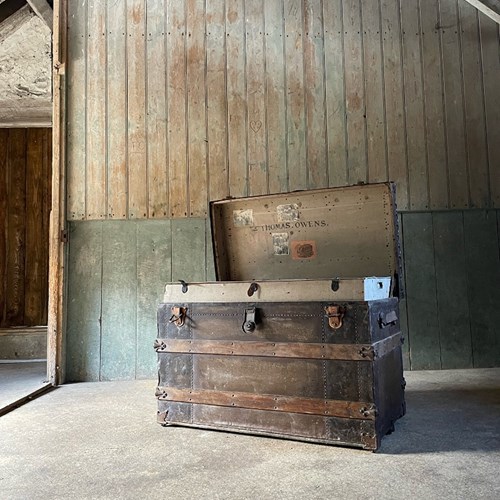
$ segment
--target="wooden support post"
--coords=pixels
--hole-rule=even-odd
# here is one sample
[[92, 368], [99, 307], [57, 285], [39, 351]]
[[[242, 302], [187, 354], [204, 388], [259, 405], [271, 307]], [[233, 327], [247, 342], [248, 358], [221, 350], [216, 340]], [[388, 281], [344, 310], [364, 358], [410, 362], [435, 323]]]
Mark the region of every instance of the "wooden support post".
[[49, 293], [48, 316], [47, 367], [49, 383], [56, 386], [64, 380], [63, 329], [63, 291], [64, 277], [63, 272], [64, 266], [65, 250], [61, 235], [65, 227], [65, 161], [66, 93], [65, 61], [66, 57], [66, 32], [67, 2], [63, 0], [54, 0], [53, 65], [53, 137], [52, 180], [52, 207], [50, 220], [49, 241]]

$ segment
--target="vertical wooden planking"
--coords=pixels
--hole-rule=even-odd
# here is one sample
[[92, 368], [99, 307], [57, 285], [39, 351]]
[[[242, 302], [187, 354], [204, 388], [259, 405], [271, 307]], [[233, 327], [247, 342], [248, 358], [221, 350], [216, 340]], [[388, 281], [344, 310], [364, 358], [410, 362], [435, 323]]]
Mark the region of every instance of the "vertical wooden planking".
[[205, 45], [205, 0], [187, 0], [187, 49], [187, 113], [189, 192], [189, 216], [199, 217], [207, 215], [208, 190], [207, 183], [207, 141], [206, 118], [206, 73], [205, 62], [206, 58]]
[[436, 294], [436, 276], [434, 262], [433, 230], [431, 213], [405, 213], [404, 218], [404, 233], [405, 265], [408, 324], [411, 337], [410, 350], [411, 367], [416, 370], [423, 369], [441, 369], [438, 312]]
[[68, 52], [67, 85], [67, 214], [68, 220], [84, 219], [86, 215], [85, 200], [86, 172], [85, 163], [86, 149], [86, 65], [87, 35], [86, 31], [87, 19], [87, 2], [69, 2], [68, 9]]
[[264, 41], [265, 37], [264, 26], [264, 0], [246, 0], [245, 10], [246, 50], [246, 66], [245, 70], [247, 111], [247, 128], [248, 195], [259, 195], [268, 193], [268, 171], [266, 145], [267, 129], [265, 103], [265, 68]]
[[442, 67], [440, 45], [438, 0], [420, 0], [423, 75], [424, 83], [425, 123], [429, 185], [429, 208], [434, 209], [443, 209], [449, 207], [448, 192], [448, 176], [446, 158], [446, 148], [444, 124], [444, 113]]
[[136, 361], [136, 368], [135, 379], [154, 378], [156, 370], [156, 355], [152, 347], [156, 335], [156, 313], [157, 305], [162, 302], [165, 284], [171, 281], [171, 221], [167, 220], [157, 221], [137, 221], [137, 314]]
[[146, 140], [146, 90], [145, 31], [146, 25], [145, 4], [144, 0], [127, 0], [127, 44], [126, 48], [127, 60], [127, 87], [128, 135], [127, 140], [128, 150], [128, 218], [147, 218], [148, 202], [147, 196], [148, 186], [148, 173], [145, 167], [147, 163]]
[[301, 0], [291, 0], [285, 3], [284, 15], [285, 23], [285, 49], [286, 71], [287, 119], [287, 158], [288, 164], [289, 190], [307, 189], [307, 184], [306, 145], [305, 132], [304, 85], [303, 39], [303, 17], [302, 8], [303, 4]]
[[167, 82], [168, 122], [169, 166], [169, 209], [171, 217], [185, 217], [188, 213], [188, 186], [187, 151], [186, 94], [187, 87], [186, 76], [186, 27], [185, 2], [168, 2], [167, 17], [167, 57], [168, 61]]
[[104, 0], [93, 0], [88, 2], [87, 31], [88, 35], [87, 52], [86, 104], [87, 108], [86, 121], [86, 136], [87, 140], [86, 157], [86, 219], [101, 219], [107, 215], [106, 188], [106, 70], [106, 28], [105, 24], [106, 12], [106, 4]]
[[[403, 368], [406, 370], [411, 370], [411, 364], [410, 356], [411, 346], [411, 332], [409, 331], [408, 324], [407, 297], [406, 292], [405, 295], [400, 298], [399, 303], [400, 323], [401, 331], [404, 341], [402, 348], [403, 360]], [[401, 249], [401, 256], [402, 262], [404, 265], [405, 260], [404, 256], [405, 250], [404, 243], [404, 228], [405, 214], [398, 214], [399, 238]], [[406, 281], [406, 275], [404, 266], [402, 265], [400, 281], [403, 285], [405, 292], [407, 288]]]
[[498, 327], [500, 323], [500, 286], [500, 262], [497, 211], [464, 211], [464, 222], [465, 248], [469, 305], [471, 313], [471, 325], [473, 360], [474, 368], [481, 368], [497, 366], [500, 358], [500, 331]]
[[481, 13], [479, 17], [481, 35], [482, 63], [482, 71], [487, 139], [487, 150], [489, 167], [490, 201], [492, 207], [500, 208], [500, 94], [498, 90], [500, 79], [500, 46], [499, 29], [497, 23]]
[[147, 2], [146, 23], [147, 42], [146, 46], [147, 98], [147, 138], [148, 215], [149, 219], [168, 216], [167, 138], [166, 68], [167, 64], [166, 54], [165, 13], [165, 0], [151, 0]]
[[282, 0], [278, 0], [271, 2], [264, 2], [265, 53], [265, 103], [267, 130], [267, 164], [270, 193], [286, 192], [288, 188], [287, 158], [286, 153], [286, 105], [285, 82], [284, 30], [283, 21], [284, 4]]
[[0, 327], [3, 327], [5, 323], [6, 287], [7, 251], [8, 210], [8, 198], [7, 200], [8, 191], [7, 187], [8, 183], [8, 153], [9, 129], [0, 129]]
[[46, 305], [41, 303], [44, 282], [42, 272], [44, 259], [46, 252], [42, 244], [44, 240], [42, 232], [43, 210], [43, 184], [47, 181], [42, 178], [43, 172], [43, 140], [45, 133], [45, 129], [27, 129], [26, 174], [26, 197], [25, 264], [25, 289], [24, 324], [28, 326], [42, 325], [41, 319]]
[[26, 202], [26, 156], [27, 144], [26, 129], [12, 129], [9, 134], [8, 155], [8, 191], [7, 195], [8, 203], [8, 215], [7, 260], [6, 287], [7, 291], [6, 304], [6, 320], [9, 326], [24, 325], [25, 283], [25, 258]]
[[440, 12], [440, 18], [439, 27], [441, 35], [442, 64], [444, 91], [445, 119], [446, 142], [449, 182], [449, 208], [465, 208], [469, 206], [468, 183], [466, 161], [464, 111], [462, 89], [462, 74], [460, 38], [458, 34], [459, 26], [457, 8], [457, 2], [453, 0], [439, 0]]
[[464, 243], [463, 213], [459, 211], [452, 211], [448, 212], [433, 212], [435, 262], [439, 325], [440, 331], [442, 369], [468, 368], [472, 367], [471, 333], [470, 329], [471, 319], [467, 295], [467, 276]]
[[363, 71], [363, 42], [360, 0], [353, 0], [343, 3], [344, 46], [346, 103], [348, 181], [351, 184], [367, 181], [366, 156], [366, 110]]
[[479, 35], [478, 14], [477, 9], [464, 0], [459, 0], [460, 27], [463, 69], [463, 90], [464, 96], [467, 163], [469, 183], [470, 207], [486, 208], [490, 206], [488, 162], [485, 126], [484, 101], [481, 65], [482, 65]]
[[225, 0], [206, 0], [206, 59], [207, 113], [208, 168], [208, 194], [209, 200], [216, 200], [224, 198], [229, 194], [227, 156], [227, 117], [226, 96], [225, 17]]
[[408, 178], [406, 148], [406, 127], [404, 109], [403, 71], [402, 62], [401, 31], [399, 12], [399, 0], [381, 0], [381, 27], [383, 34], [382, 44], [383, 50], [383, 62], [385, 109], [385, 120], [387, 143], [388, 179], [396, 183], [398, 208], [404, 210], [408, 209]]
[[46, 326], [47, 322], [49, 294], [48, 285], [49, 259], [49, 241], [50, 219], [52, 196], [52, 129], [45, 129], [43, 141], [42, 181], [43, 189], [42, 234], [42, 239], [40, 244], [44, 250], [41, 273], [43, 277], [43, 282], [41, 302], [43, 307], [43, 313], [40, 324]]
[[102, 305], [101, 328], [101, 359], [100, 380], [115, 380], [134, 379], [136, 367], [137, 287], [137, 236], [136, 232], [137, 222], [133, 221], [107, 221], [103, 227], [102, 242]]
[[229, 194], [234, 197], [248, 196], [247, 146], [246, 129], [247, 106], [246, 101], [245, 60], [245, 4], [243, 0], [226, 0], [226, 49], [227, 93], [228, 153], [229, 175]]
[[363, 57], [364, 77], [366, 93], [366, 117], [367, 139], [367, 158], [368, 182], [380, 182], [388, 180], [387, 171], [386, 138], [385, 122], [384, 89], [382, 51], [381, 18], [381, 8], [379, 0], [374, 0], [362, 3], [363, 35]]
[[343, 1], [338, 0], [323, 1], [324, 39], [325, 63], [326, 108], [327, 130], [328, 177], [330, 186], [341, 186], [348, 183], [347, 162], [345, 82], [344, 75], [344, 33], [342, 9]]
[[409, 209], [427, 209], [429, 205], [428, 178], [426, 153], [425, 108], [423, 97], [423, 83], [421, 49], [421, 32], [419, 24], [419, 5], [417, 1], [407, 2], [401, 1], [401, 23], [403, 46], [403, 68], [405, 99], [406, 123], [406, 140], [408, 167], [409, 197]]
[[172, 281], [183, 280], [189, 282], [197, 282], [206, 280], [206, 224], [205, 219], [192, 218], [190, 219], [184, 219], [172, 220]]
[[107, 13], [107, 62], [106, 66], [107, 102], [107, 143], [106, 147], [107, 155], [106, 161], [107, 165], [107, 217], [114, 219], [126, 219], [128, 215], [127, 203], [128, 191], [127, 156], [127, 136], [128, 132], [127, 101], [127, 60], [126, 56], [127, 36], [126, 10], [127, 6], [126, 0], [118, 0], [106, 3]]
[[325, 71], [324, 34], [322, 0], [304, 0], [304, 80], [306, 125], [306, 131], [308, 183], [308, 189], [328, 187], [329, 183], [328, 172], [326, 117]]
[[89, 381], [96, 381], [100, 380], [101, 338], [101, 320], [102, 316], [101, 305], [102, 271], [102, 243], [103, 223], [99, 221], [71, 222], [69, 228], [69, 241], [67, 305], [66, 350], [66, 382]]
[[60, 0], [54, 0], [53, 47], [53, 65], [52, 70], [53, 92], [53, 141], [54, 149], [52, 158], [51, 197], [52, 195], [49, 228], [48, 316], [47, 323], [47, 376], [50, 383], [54, 385], [64, 382], [66, 365], [65, 332], [66, 309], [65, 305], [67, 249], [61, 239], [60, 229], [67, 229], [66, 205], [67, 191], [67, 106], [66, 102], [67, 90], [67, 37], [68, 7], [67, 3]]

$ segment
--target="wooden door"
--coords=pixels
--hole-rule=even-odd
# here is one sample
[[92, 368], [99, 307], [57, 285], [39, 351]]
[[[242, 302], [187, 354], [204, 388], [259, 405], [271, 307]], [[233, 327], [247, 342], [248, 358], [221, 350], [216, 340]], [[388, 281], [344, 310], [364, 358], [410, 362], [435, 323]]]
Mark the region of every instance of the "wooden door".
[[0, 129], [0, 327], [47, 325], [48, 286], [49, 217], [51, 202], [51, 177], [52, 131], [47, 129]]

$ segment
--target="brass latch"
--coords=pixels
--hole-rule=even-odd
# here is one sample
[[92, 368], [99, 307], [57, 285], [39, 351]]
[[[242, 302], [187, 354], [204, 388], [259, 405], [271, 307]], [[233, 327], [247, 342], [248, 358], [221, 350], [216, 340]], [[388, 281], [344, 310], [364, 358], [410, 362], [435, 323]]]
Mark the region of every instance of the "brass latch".
[[325, 312], [328, 319], [329, 327], [335, 330], [341, 328], [343, 323], [343, 319], [345, 314], [345, 308], [341, 306], [330, 305], [325, 307]]
[[184, 325], [187, 311], [187, 308], [178, 306], [173, 306], [171, 309], [172, 314], [169, 320], [169, 323], [174, 323], [177, 327], [181, 327]]

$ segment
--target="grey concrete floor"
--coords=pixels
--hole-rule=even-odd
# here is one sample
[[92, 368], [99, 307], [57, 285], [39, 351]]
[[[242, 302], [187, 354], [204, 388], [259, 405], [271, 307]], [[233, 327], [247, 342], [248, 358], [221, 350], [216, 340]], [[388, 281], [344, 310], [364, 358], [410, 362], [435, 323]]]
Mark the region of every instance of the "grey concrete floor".
[[5, 362], [0, 362], [0, 409], [28, 395], [43, 386], [47, 378], [46, 371], [46, 361], [31, 361], [29, 362], [15, 362], [11, 363]]
[[154, 381], [87, 383], [64, 386], [0, 418], [0, 499], [254, 499], [500, 499], [500, 369], [406, 373], [408, 414], [396, 424], [396, 432], [386, 437], [378, 453], [275, 439], [185, 428], [163, 428], [155, 423]]

